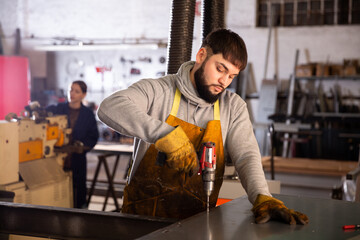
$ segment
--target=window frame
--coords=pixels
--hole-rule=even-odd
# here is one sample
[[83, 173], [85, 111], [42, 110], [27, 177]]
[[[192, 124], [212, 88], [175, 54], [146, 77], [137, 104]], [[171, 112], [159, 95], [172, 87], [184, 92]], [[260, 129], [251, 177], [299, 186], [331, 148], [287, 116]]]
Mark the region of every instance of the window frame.
[[[359, 13], [360, 15], [360, 0], [258, 0], [256, 8], [257, 15], [256, 16], [256, 27], [268, 27], [271, 19], [271, 14], [273, 14], [273, 26], [291, 27], [304, 26], [320, 26], [343, 25], [351, 25], [360, 24], [359, 17], [352, 17]], [[271, 13], [271, 9], [278, 9]], [[292, 5], [292, 10], [289, 10], [290, 5]], [[314, 9], [314, 4], [316, 5], [316, 9]]]

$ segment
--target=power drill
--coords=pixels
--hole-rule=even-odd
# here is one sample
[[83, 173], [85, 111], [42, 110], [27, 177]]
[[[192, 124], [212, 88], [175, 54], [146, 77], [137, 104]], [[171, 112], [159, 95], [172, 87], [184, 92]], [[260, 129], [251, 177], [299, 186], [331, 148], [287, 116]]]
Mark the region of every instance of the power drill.
[[207, 211], [209, 211], [209, 198], [214, 188], [215, 176], [216, 162], [216, 158], [215, 143], [211, 142], [204, 142], [201, 146], [199, 154], [200, 164], [198, 175], [202, 174], [202, 178], [204, 185], [204, 190], [206, 194], [207, 198]]

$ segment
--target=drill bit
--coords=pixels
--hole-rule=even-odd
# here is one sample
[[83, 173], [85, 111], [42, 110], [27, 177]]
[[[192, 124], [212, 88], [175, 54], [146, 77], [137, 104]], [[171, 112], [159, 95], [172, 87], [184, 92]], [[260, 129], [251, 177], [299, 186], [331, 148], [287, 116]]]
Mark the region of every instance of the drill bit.
[[209, 195], [207, 195], [207, 213], [209, 213]]

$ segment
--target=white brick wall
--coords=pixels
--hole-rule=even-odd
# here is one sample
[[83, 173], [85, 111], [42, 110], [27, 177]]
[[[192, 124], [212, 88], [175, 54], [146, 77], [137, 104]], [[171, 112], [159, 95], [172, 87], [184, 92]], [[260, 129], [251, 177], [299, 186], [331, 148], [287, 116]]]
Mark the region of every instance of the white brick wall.
[[5, 36], [9, 36], [13, 34], [15, 28], [20, 27], [24, 37], [29, 37], [33, 35], [36, 37], [53, 37], [57, 36], [85, 38], [129, 38], [142, 36], [147, 37], [167, 37], [169, 25], [168, 22], [170, 14], [171, 1], [161, 0], [144, 1], [142, 0], [74, 0], [55, 0], [51, 1], [43, 0], [0, 0], [1, 5], [0, 10], [1, 15], [0, 20], [4, 29]]
[[[169, 34], [169, 25], [172, 0], [61, 0], [0, 0], [0, 21], [3, 31], [2, 39], [6, 54], [11, 55], [14, 51], [14, 34], [17, 27], [21, 28], [22, 40], [22, 53], [30, 58], [31, 73], [33, 77], [42, 77], [46, 76], [45, 57], [43, 52], [34, 52], [33, 47], [40, 44], [49, 43], [49, 39], [56, 37], [70, 37], [95, 39], [102, 38], [116, 39], [131, 38], [167, 38]], [[354, 26], [278, 28], [273, 34], [268, 66], [267, 77], [272, 78], [276, 71], [281, 79], [287, 79], [292, 73], [296, 48], [300, 50], [300, 58], [299, 63], [305, 63], [304, 49], [309, 49], [311, 61], [325, 61], [329, 58], [333, 62], [341, 62], [345, 58], [360, 58], [360, 25], [352, 25]], [[255, 28], [256, 0], [225, 0], [227, 27], [240, 34], [244, 39], [247, 45], [249, 54], [249, 61], [253, 63], [255, 78], [259, 91], [264, 72], [265, 54], [268, 36], [268, 30], [264, 28]], [[277, 59], [274, 54], [275, 44], [277, 45]], [[277, 41], [273, 40], [275, 32], [277, 33]], [[195, 27], [195, 31], [201, 31], [200, 27]], [[30, 39], [31, 36], [42, 39]], [[195, 32], [194, 36], [201, 36]]]

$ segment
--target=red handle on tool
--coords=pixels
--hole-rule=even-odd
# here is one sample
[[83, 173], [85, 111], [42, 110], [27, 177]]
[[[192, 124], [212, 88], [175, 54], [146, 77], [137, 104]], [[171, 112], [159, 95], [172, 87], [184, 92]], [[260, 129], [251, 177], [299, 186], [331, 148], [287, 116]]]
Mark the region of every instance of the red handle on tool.
[[216, 168], [216, 154], [215, 143], [211, 142], [206, 142], [202, 143], [200, 151], [200, 165], [198, 173], [199, 176], [205, 168]]
[[360, 228], [360, 225], [344, 225], [343, 228], [343, 230], [355, 229]]

